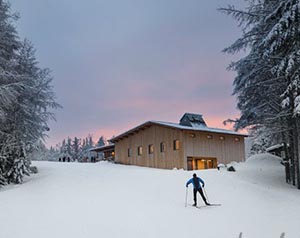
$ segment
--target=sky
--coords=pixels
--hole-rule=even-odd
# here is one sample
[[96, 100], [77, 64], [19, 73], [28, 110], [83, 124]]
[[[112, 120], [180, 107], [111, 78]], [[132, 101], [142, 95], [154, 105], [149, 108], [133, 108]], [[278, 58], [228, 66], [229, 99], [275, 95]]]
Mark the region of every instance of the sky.
[[222, 49], [230, 45], [241, 33], [235, 21], [230, 17], [218, 12], [217, 8], [233, 4], [239, 7], [244, 3], [240, 0], [185, 0], [91, 0], [87, 1], [71, 0], [10, 0], [13, 12], [19, 12], [20, 18], [15, 25], [21, 36], [27, 38], [34, 44], [40, 67], [51, 68], [54, 88], [58, 102], [64, 107], [56, 111], [56, 122], [50, 122], [49, 137], [46, 142], [48, 146], [57, 144], [67, 137], [84, 137], [91, 134], [96, 142], [102, 134], [108, 139], [144, 122], [151, 120], [177, 122], [185, 112], [202, 114], [209, 127], [224, 128], [223, 121], [229, 118], [236, 118], [239, 113], [236, 107], [236, 101], [232, 93], [235, 73], [225, 70], [229, 63], [238, 57], [221, 53]]

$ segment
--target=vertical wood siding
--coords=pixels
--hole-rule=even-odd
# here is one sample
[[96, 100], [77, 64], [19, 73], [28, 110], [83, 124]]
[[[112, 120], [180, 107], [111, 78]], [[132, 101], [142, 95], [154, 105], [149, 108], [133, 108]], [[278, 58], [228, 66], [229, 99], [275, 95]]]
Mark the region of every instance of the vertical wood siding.
[[[218, 159], [218, 163], [228, 163], [232, 161], [244, 161], [245, 157], [244, 140], [244, 136], [225, 135], [214, 133], [192, 132], [155, 125], [150, 125], [150, 126], [129, 135], [115, 142], [115, 161], [124, 164], [158, 168], [166, 169], [181, 168], [187, 169], [187, 157], [214, 157]], [[180, 146], [179, 150], [173, 150], [173, 140], [180, 140]], [[160, 143], [165, 142], [166, 146], [166, 152], [160, 152]], [[152, 144], [154, 145], [154, 153], [149, 155], [148, 146]], [[141, 146], [143, 151], [142, 155], [138, 155], [138, 147]], [[234, 139], [235, 137], [239, 137], [240, 141], [235, 143]], [[132, 152], [130, 157], [128, 157], [128, 149], [130, 148]], [[212, 135], [214, 139], [207, 139], [207, 135]], [[224, 136], [225, 140], [220, 140], [218, 136]], [[194, 133], [195, 137], [191, 137], [190, 133]]]
[[[185, 150], [184, 158], [191, 157], [208, 157], [217, 158], [217, 162], [226, 164], [233, 161], [240, 162], [245, 161], [245, 153], [244, 136], [239, 136], [226, 134], [212, 133], [188, 131], [183, 131], [184, 136]], [[212, 135], [212, 139], [207, 138], [208, 135]], [[220, 140], [221, 135], [225, 140]], [[239, 141], [235, 141], [235, 138], [239, 138]], [[184, 168], [188, 168], [186, 162]], [[194, 134], [194, 137], [191, 137], [191, 134]]]

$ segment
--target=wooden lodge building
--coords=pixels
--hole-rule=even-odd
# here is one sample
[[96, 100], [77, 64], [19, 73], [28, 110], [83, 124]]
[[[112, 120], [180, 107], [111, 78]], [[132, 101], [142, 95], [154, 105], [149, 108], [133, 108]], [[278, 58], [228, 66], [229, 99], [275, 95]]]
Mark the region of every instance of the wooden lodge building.
[[245, 160], [245, 151], [244, 138], [247, 136], [233, 131], [213, 128], [208, 128], [201, 115], [186, 113], [181, 119], [179, 124], [166, 122], [154, 121], [149, 121], [142, 124], [115, 137], [110, 140], [114, 145], [114, 151], [110, 150], [110, 155], [113, 154], [116, 163], [167, 169], [171, 169], [175, 168], [189, 170], [196, 170], [201, 169], [216, 168], [219, 163], [226, 164], [235, 161], [239, 162]]

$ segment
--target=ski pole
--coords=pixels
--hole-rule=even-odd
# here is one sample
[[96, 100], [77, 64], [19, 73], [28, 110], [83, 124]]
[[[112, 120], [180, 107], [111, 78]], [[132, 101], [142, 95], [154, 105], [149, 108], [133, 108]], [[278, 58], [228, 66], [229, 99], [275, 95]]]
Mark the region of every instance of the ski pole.
[[208, 203], [209, 203], [209, 199], [206, 192], [205, 188], [203, 186], [203, 190]]
[[186, 187], [186, 191], [185, 202], [185, 207], [187, 207], [187, 203], [188, 191], [188, 187]]

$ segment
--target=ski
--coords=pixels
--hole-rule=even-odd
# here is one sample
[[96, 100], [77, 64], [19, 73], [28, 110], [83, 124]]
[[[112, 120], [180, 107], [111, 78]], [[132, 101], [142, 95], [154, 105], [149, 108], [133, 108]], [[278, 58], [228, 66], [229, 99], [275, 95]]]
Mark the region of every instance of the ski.
[[195, 207], [199, 209], [207, 207], [220, 206], [222, 205], [220, 204], [210, 204], [210, 205], [196, 206]]
[[212, 204], [208, 205], [196, 206], [191, 205], [193, 204], [188, 204], [189, 206], [194, 207], [199, 209], [202, 208], [209, 207], [220, 206], [223, 204]]

